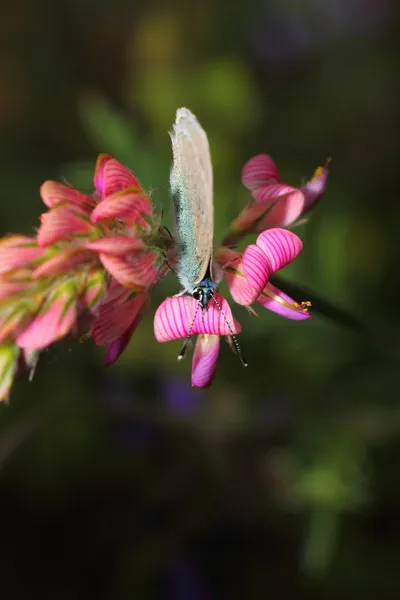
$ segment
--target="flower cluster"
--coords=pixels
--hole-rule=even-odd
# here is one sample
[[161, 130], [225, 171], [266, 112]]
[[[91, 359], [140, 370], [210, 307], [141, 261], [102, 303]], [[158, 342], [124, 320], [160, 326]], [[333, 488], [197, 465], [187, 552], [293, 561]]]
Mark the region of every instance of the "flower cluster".
[[[94, 177], [94, 194], [90, 196], [62, 183], [47, 180], [40, 188], [41, 197], [48, 210], [42, 214], [36, 236], [9, 235], [0, 240], [0, 400], [7, 398], [16, 373], [23, 368], [33, 369], [40, 351], [69, 334], [91, 336], [97, 345], [106, 345], [106, 364], [112, 364], [125, 348], [149, 303], [151, 290], [170, 270], [176, 259], [173, 237], [153, 212], [151, 201], [134, 174], [111, 156], [101, 154], [97, 161]], [[297, 189], [280, 183], [276, 165], [268, 155], [260, 155], [250, 160], [243, 168], [242, 182], [252, 193], [253, 199], [233, 223], [221, 247], [216, 250], [215, 259], [235, 301], [248, 308], [254, 301], [288, 319], [308, 319], [307, 306], [299, 305], [269, 282], [269, 276], [291, 262], [301, 250], [303, 244], [296, 235], [284, 228], [290, 225], [323, 194], [327, 177], [327, 165], [319, 169], [308, 183]], [[193, 357], [192, 384], [201, 388], [210, 385], [215, 372], [220, 337], [239, 333], [241, 329], [225, 299], [216, 293], [207, 311], [199, 311], [197, 301], [190, 296], [167, 298], [156, 311], [154, 325], [156, 339], [161, 342], [198, 334]], [[234, 249], [236, 242], [248, 232], [261, 232], [256, 241], [241, 254]]]

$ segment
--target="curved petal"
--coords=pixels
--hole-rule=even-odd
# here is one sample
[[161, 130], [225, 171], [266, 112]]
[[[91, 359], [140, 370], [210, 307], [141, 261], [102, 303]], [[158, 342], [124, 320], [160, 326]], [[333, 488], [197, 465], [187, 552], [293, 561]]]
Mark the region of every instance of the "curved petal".
[[268, 280], [271, 270], [270, 262], [262, 250], [256, 245], [249, 245], [243, 253], [242, 262], [243, 270], [247, 280], [253, 292], [254, 299], [251, 301], [254, 302], [264, 288]]
[[39, 313], [32, 322], [16, 339], [16, 343], [20, 348], [29, 349], [43, 349], [58, 340], [66, 336], [75, 324], [77, 317], [77, 298], [75, 294], [66, 290], [56, 295], [45, 304]]
[[201, 334], [230, 335], [241, 331], [240, 324], [234, 319], [228, 303], [220, 294], [215, 294], [216, 299], [221, 309], [220, 311], [215, 302], [211, 299], [207, 310], [202, 311], [197, 301], [190, 296], [183, 296], [168, 298], [159, 306], [156, 312], [154, 320], [154, 330], [157, 341], [161, 342], [165, 342], [186, 337], [191, 329], [192, 334], [200, 333]]
[[208, 335], [198, 335], [192, 361], [192, 379], [191, 377], [192, 386], [202, 388], [207, 387], [212, 383], [216, 370], [216, 366], [220, 345], [220, 337], [217, 335]]
[[318, 167], [315, 171], [311, 180], [301, 187], [300, 189], [303, 193], [305, 198], [304, 210], [303, 212], [310, 210], [313, 206], [323, 195], [325, 191], [327, 183], [329, 170], [328, 169], [328, 165], [330, 161], [329, 158], [322, 167]]
[[302, 251], [303, 244], [299, 237], [292, 232], [284, 229], [276, 228], [262, 232], [256, 240], [256, 244], [268, 259], [271, 266], [271, 274], [283, 268], [288, 264], [293, 261], [296, 256]]
[[243, 263], [240, 256], [238, 260], [233, 262], [225, 268], [224, 274], [224, 278], [228, 286], [231, 295], [235, 302], [243, 306], [247, 306], [253, 303], [257, 297], [254, 293], [254, 291], [250, 285], [244, 273]]
[[94, 184], [101, 200], [114, 193], [120, 190], [131, 187], [140, 187], [138, 180], [134, 174], [117, 160], [109, 155], [104, 153], [99, 155], [96, 163], [94, 179]]
[[130, 227], [136, 224], [142, 227], [147, 227], [148, 225], [146, 221], [143, 217], [151, 214], [151, 202], [147, 195], [139, 188], [130, 187], [123, 190], [118, 191], [107, 197], [98, 204], [91, 214], [91, 222], [96, 223], [106, 219], [115, 218], [123, 220]]
[[41, 277], [66, 273], [76, 265], [93, 257], [96, 257], [90, 251], [80, 248], [68, 248], [59, 252], [41, 264], [33, 271], [32, 276], [33, 279], [37, 279]]
[[258, 202], [263, 202], [268, 199], [272, 200], [292, 192], [299, 191], [293, 187], [282, 183], [276, 182], [274, 183], [270, 183], [266, 185], [259, 188], [253, 192], [254, 199]]
[[76, 235], [93, 233], [93, 225], [89, 222], [87, 217], [84, 212], [79, 211], [78, 207], [74, 208], [70, 206], [60, 205], [41, 215], [41, 224], [37, 235], [37, 239], [39, 246], [44, 247], [63, 239], [69, 239]]
[[308, 311], [307, 302], [304, 306], [295, 302], [295, 301], [286, 294], [271, 284], [269, 282], [259, 297], [258, 302], [267, 309], [278, 314], [283, 317], [294, 320], [305, 320], [311, 317], [310, 313]]
[[269, 183], [275, 183], [279, 182], [279, 175], [277, 167], [272, 157], [266, 154], [260, 154], [250, 159], [243, 167], [241, 177], [242, 184], [248, 189], [253, 191]]
[[35, 238], [19, 235], [11, 235], [0, 240], [0, 274], [2, 274], [25, 266], [39, 258], [43, 255], [43, 249], [38, 247]]
[[87, 242], [83, 245], [86, 249], [105, 254], [117, 256], [123, 256], [131, 252], [142, 250], [144, 249], [144, 243], [142, 240], [126, 235], [115, 235], [101, 238], [97, 240]]
[[101, 253], [99, 257], [103, 265], [110, 274], [122, 285], [136, 291], [142, 291], [148, 289], [157, 280], [158, 270], [154, 265], [158, 255], [154, 253], [150, 253], [138, 252], [126, 257], [114, 256]]
[[70, 186], [51, 180], [47, 180], [40, 186], [40, 194], [44, 204], [50, 208], [52, 208], [63, 202], [66, 202], [80, 206], [90, 211], [95, 204], [93, 199]]
[[[93, 325], [91, 333], [96, 345], [109, 345], [119, 341], [130, 329], [129, 339], [140, 321], [147, 306], [150, 297], [148, 292], [139, 293], [134, 295], [128, 290], [119, 285], [114, 285], [110, 295], [100, 307], [98, 316]], [[126, 340], [126, 345], [129, 340]]]

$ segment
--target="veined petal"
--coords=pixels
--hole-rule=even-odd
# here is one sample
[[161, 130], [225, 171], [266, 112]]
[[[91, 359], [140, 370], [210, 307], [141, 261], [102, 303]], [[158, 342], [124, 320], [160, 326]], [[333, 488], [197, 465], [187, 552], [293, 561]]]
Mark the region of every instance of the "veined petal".
[[271, 266], [271, 274], [283, 268], [288, 264], [293, 261], [296, 256], [302, 251], [303, 244], [299, 237], [292, 232], [284, 229], [274, 228], [261, 233], [256, 240], [256, 244], [268, 259]]
[[198, 335], [192, 361], [192, 386], [202, 388], [207, 387], [211, 384], [215, 374], [220, 345], [220, 337], [217, 335], [208, 335]]
[[119, 190], [131, 187], [140, 187], [140, 184], [134, 174], [117, 160], [108, 155], [103, 153], [98, 157], [95, 169], [94, 184], [101, 200], [114, 193]]
[[242, 261], [242, 265], [244, 273], [252, 291], [254, 297], [251, 303], [255, 301], [267, 283], [271, 270], [270, 262], [264, 252], [256, 245], [249, 245], [243, 253]]
[[242, 256], [237, 252], [228, 248], [222, 247], [216, 250], [215, 258], [221, 267], [224, 273], [224, 278], [228, 286], [230, 292], [233, 298], [238, 304], [247, 306], [253, 303], [256, 299], [258, 295], [254, 291], [246, 277], [244, 271]]
[[13, 343], [10, 342], [0, 345], [0, 401], [7, 400], [18, 366], [19, 348]]
[[35, 349], [43, 349], [58, 340], [66, 336], [75, 324], [77, 319], [77, 286], [75, 281], [71, 280], [61, 284], [49, 297], [32, 323], [17, 337], [16, 342], [19, 347], [30, 350]]
[[84, 290], [80, 300], [83, 308], [93, 311], [106, 293], [106, 274], [103, 268], [97, 268], [88, 273], [84, 286]]
[[241, 176], [242, 184], [248, 189], [253, 191], [269, 183], [275, 183], [279, 182], [279, 175], [277, 167], [272, 157], [266, 154], [261, 154], [252, 158], [244, 165]]
[[330, 160], [329, 158], [324, 165], [316, 169], [314, 173], [312, 178], [304, 185], [299, 189], [303, 192], [305, 199], [304, 208], [303, 212], [310, 210], [313, 206], [323, 195], [325, 191], [327, 183], [329, 170], [328, 167]]
[[208, 310], [202, 311], [195, 299], [190, 296], [182, 296], [167, 298], [157, 309], [154, 319], [154, 330], [157, 341], [164, 342], [186, 337], [192, 327], [192, 333], [223, 335], [229, 336], [233, 333], [239, 333], [241, 330], [240, 324], [234, 319], [228, 303], [220, 294], [215, 294], [216, 299], [221, 308], [221, 312], [212, 299], [208, 306]]
[[138, 252], [126, 257], [112, 256], [101, 253], [99, 257], [103, 265], [110, 274], [122, 285], [136, 291], [142, 291], [148, 289], [157, 280], [158, 270], [154, 265], [157, 258], [156, 253], [150, 253]]
[[17, 297], [6, 300], [0, 303], [0, 344], [6, 341], [10, 338], [16, 339], [15, 338], [32, 320], [39, 309], [42, 302], [42, 296], [38, 294], [32, 296], [32, 298], [19, 298]]
[[50, 208], [53, 208], [61, 203], [66, 202], [82, 207], [89, 212], [95, 204], [94, 199], [68, 185], [63, 184], [55, 181], [47, 180], [41, 185], [40, 194], [44, 204]]
[[87, 242], [83, 245], [86, 249], [101, 253], [104, 253], [108, 255], [119, 256], [124, 256], [129, 253], [136, 251], [143, 250], [145, 246], [143, 240], [126, 235], [115, 235], [101, 238], [97, 240]]
[[144, 292], [133, 295], [129, 290], [118, 285], [114, 285], [110, 295], [100, 307], [98, 315], [92, 329], [92, 337], [97, 345], [109, 345], [119, 340], [130, 330], [129, 338], [140, 321], [148, 304], [150, 297], [149, 292]]
[[270, 283], [268, 283], [259, 297], [258, 302], [267, 309], [280, 315], [280, 316], [294, 320], [305, 320], [311, 317], [310, 313], [308, 311], [308, 303], [299, 304], [296, 302], [286, 294]]
[[67, 248], [58, 252], [58, 253], [41, 264], [33, 271], [32, 276], [33, 279], [37, 279], [41, 277], [66, 273], [71, 269], [81, 262], [89, 260], [95, 256], [90, 251], [77, 247], [73, 248]]
[[35, 239], [25, 236], [15, 235], [11, 235], [4, 238], [0, 242], [0, 274], [2, 274], [25, 266], [41, 257], [43, 254], [43, 249], [38, 247]]
[[60, 205], [41, 215], [41, 225], [37, 235], [37, 239], [39, 246], [44, 247], [63, 239], [69, 239], [76, 235], [89, 234], [94, 231], [93, 225], [89, 222], [85, 212], [77, 207], [71, 208], [71, 205]]
[[254, 191], [253, 194], [254, 199], [258, 202], [263, 202], [268, 199], [274, 199], [292, 192], [298, 191], [297, 189], [289, 185], [277, 182], [273, 182], [261, 187]]
[[98, 204], [91, 214], [91, 219], [93, 223], [97, 223], [103, 220], [112, 218], [122, 220], [130, 227], [136, 224], [146, 228], [148, 225], [144, 217], [151, 214], [151, 201], [142, 189], [135, 187], [131, 187], [116, 192], [108, 196]]

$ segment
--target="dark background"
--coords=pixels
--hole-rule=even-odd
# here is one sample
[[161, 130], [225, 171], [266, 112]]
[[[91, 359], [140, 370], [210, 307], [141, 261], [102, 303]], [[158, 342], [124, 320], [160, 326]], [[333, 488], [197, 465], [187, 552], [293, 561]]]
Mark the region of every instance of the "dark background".
[[243, 327], [241, 343], [250, 366], [246, 371], [223, 344], [214, 386], [207, 391], [190, 388], [190, 359], [177, 364], [180, 343], [157, 344], [152, 333], [152, 318], [159, 301], [180, 288], [172, 275], [156, 289], [151, 307], [122, 358], [113, 368], [102, 368], [103, 352], [92, 344], [67, 341], [43, 353], [33, 382], [17, 381], [9, 405], [0, 406], [0, 594], [3, 599], [162, 599], [186, 600], [282, 598], [398, 598], [400, 594], [400, 441], [398, 307], [398, 231], [400, 214], [398, 192], [398, 98], [395, 91], [399, 65], [398, 4], [393, 0], [250, 0], [230, 3], [223, 0], [150, 2], [75, 0], [15, 0], [0, 7], [0, 232], [32, 233], [44, 208], [37, 191], [45, 178], [65, 179], [89, 192], [95, 159], [100, 150], [111, 153], [134, 170], [171, 221], [168, 181], [171, 153], [168, 135], [177, 106], [190, 106], [209, 134], [215, 173], [216, 241], [248, 199], [240, 183], [240, 168], [250, 156], [266, 151], [275, 157], [285, 182], [299, 186], [328, 155], [333, 157], [327, 194], [298, 232], [306, 244], [302, 255], [282, 274], [288, 281], [299, 283], [360, 319], [366, 326], [351, 328], [314, 311], [311, 321], [294, 323], [264, 311], [257, 320], [238, 307], [234, 310]]

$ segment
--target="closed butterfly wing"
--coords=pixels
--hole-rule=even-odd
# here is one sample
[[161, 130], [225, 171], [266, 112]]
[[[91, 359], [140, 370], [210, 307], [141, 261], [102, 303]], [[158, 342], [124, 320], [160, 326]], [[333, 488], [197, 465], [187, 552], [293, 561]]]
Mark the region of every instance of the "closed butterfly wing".
[[211, 160], [207, 136], [194, 115], [187, 108], [182, 108], [177, 111], [175, 124], [170, 134], [173, 148], [173, 163], [170, 179], [172, 193], [174, 202], [176, 222], [176, 231], [178, 243], [178, 276], [186, 291], [190, 293], [205, 277], [211, 266], [213, 246], [214, 223], [213, 204], [213, 178]]

